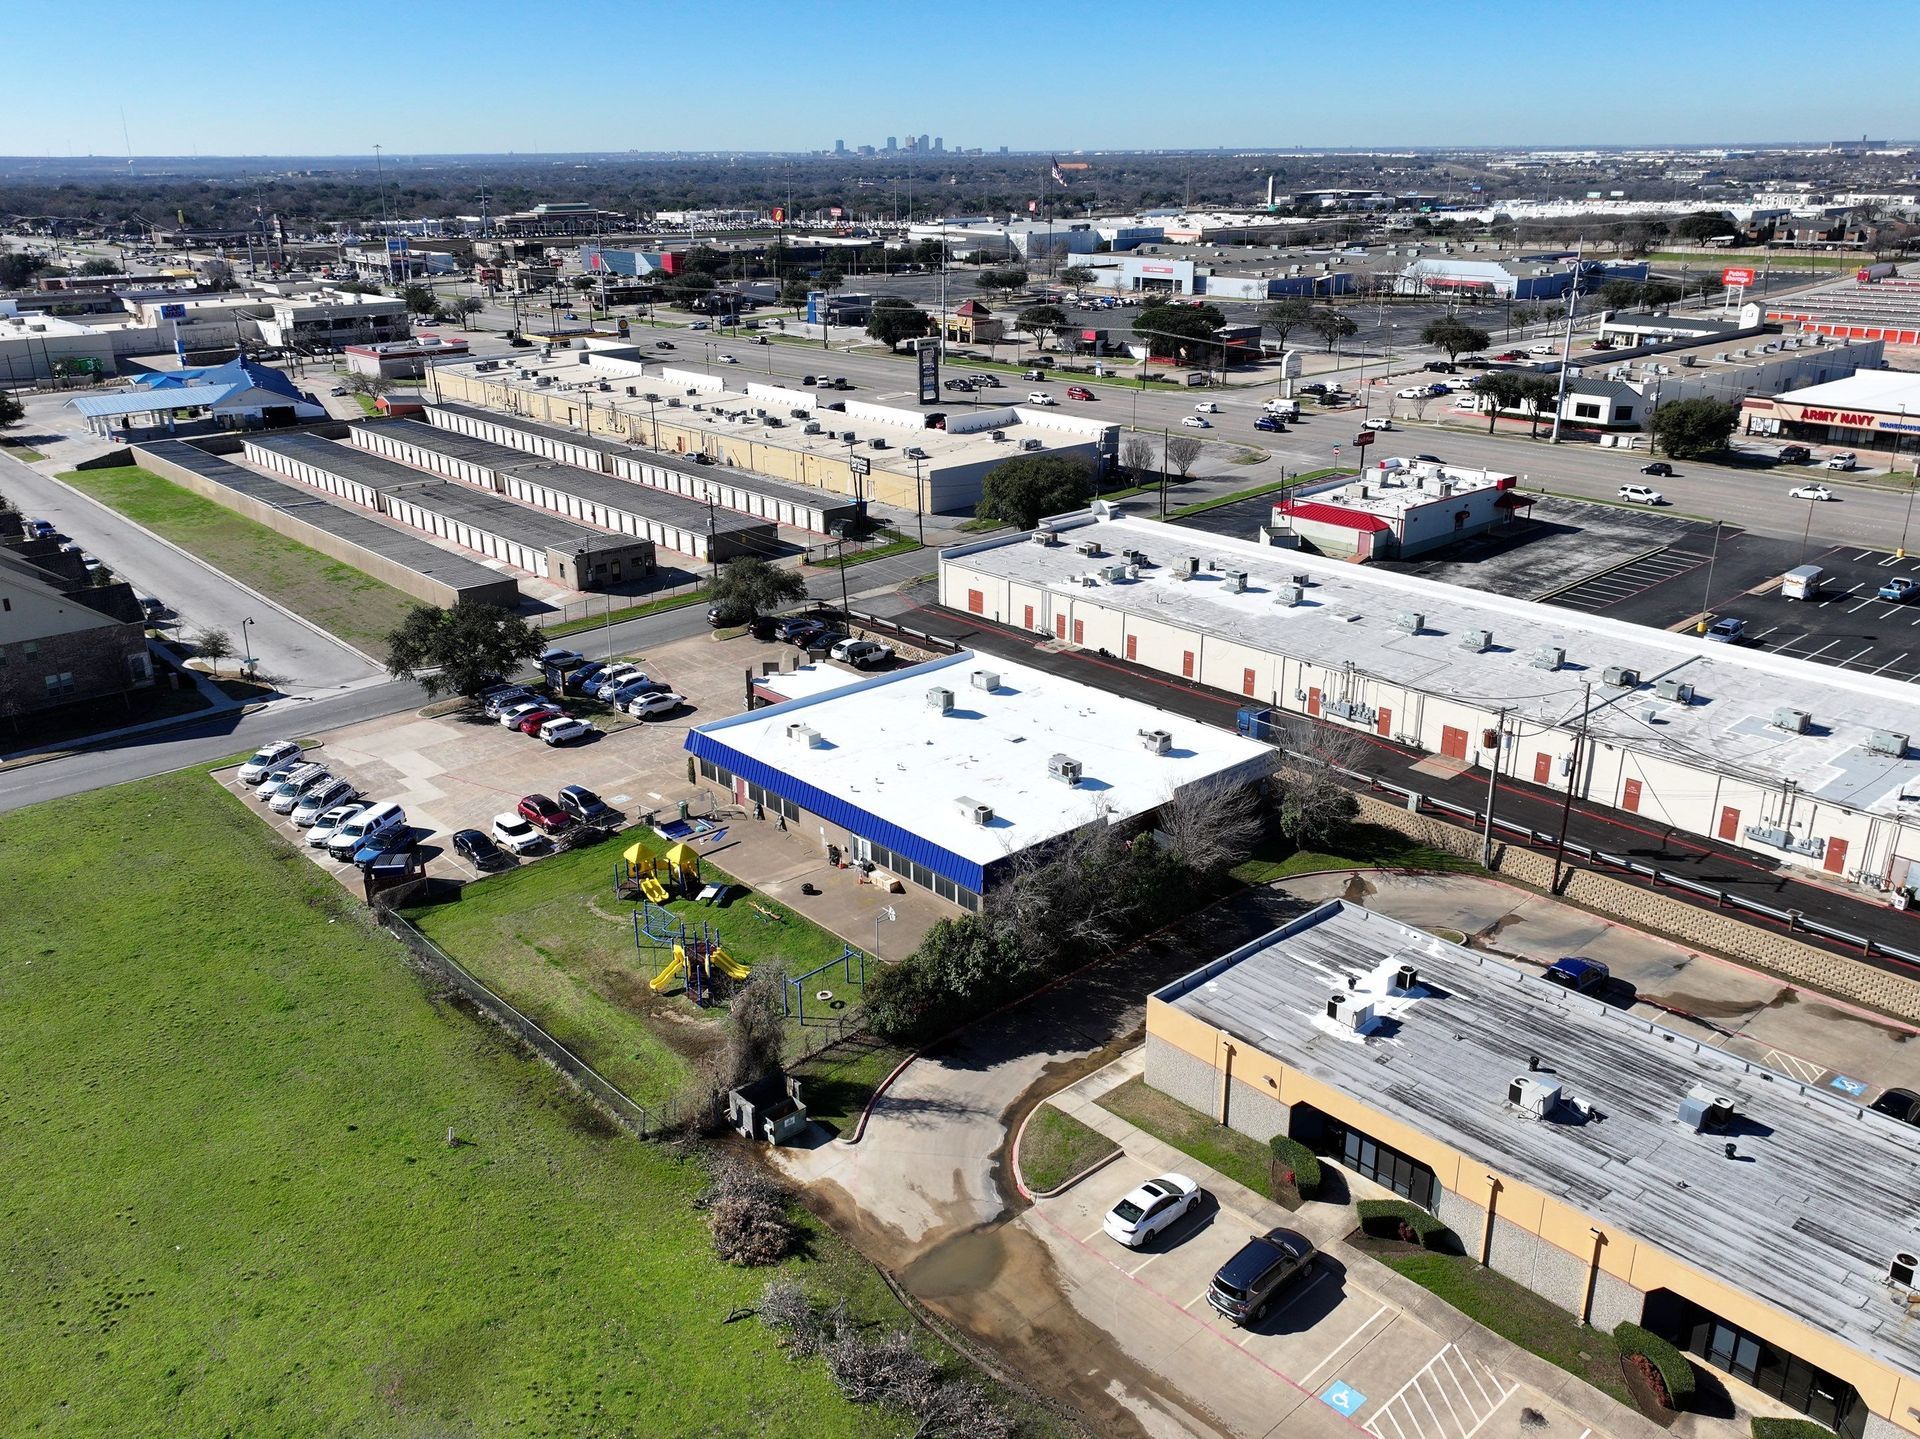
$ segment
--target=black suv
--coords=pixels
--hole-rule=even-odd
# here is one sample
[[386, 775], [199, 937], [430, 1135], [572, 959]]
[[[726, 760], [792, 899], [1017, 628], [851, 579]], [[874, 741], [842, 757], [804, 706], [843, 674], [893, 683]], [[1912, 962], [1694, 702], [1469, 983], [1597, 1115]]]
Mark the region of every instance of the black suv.
[[1778, 463], [1785, 464], [1805, 465], [1810, 463], [1812, 458], [1811, 452], [1807, 447], [1798, 445], [1788, 445], [1781, 448], [1776, 457]]
[[618, 817], [615, 811], [590, 789], [579, 785], [567, 785], [557, 791], [556, 799], [559, 806], [577, 820], [589, 824], [602, 825], [614, 823]]
[[1315, 1252], [1312, 1242], [1298, 1232], [1276, 1228], [1261, 1236], [1252, 1237], [1216, 1274], [1206, 1295], [1212, 1308], [1240, 1327], [1257, 1322], [1265, 1317], [1275, 1296], [1299, 1278], [1309, 1268]]

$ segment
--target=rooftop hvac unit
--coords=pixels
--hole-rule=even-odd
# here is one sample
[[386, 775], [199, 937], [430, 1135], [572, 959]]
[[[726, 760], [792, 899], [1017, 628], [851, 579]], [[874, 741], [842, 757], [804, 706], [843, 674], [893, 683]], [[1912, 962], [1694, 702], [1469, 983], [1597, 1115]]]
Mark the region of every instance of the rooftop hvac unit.
[[839, 434], [839, 438], [841, 442], [849, 444], [855, 443], [857, 439], [856, 433], [851, 431], [844, 431]]
[[1035, 530], [1032, 536], [1032, 542], [1039, 545], [1050, 547], [1057, 543], [1057, 534], [1052, 529], [1043, 527]]
[[1162, 729], [1136, 731], [1137, 735], [1145, 749], [1156, 755], [1164, 755], [1169, 754], [1172, 742], [1170, 733]]
[[1083, 775], [1083, 767], [1081, 762], [1065, 754], [1057, 753], [1048, 758], [1048, 776], [1071, 786], [1078, 786]]
[[953, 690], [943, 687], [932, 687], [926, 693], [926, 702], [928, 707], [942, 714], [950, 713], [953, 709], [955, 700]]
[[1197, 574], [1200, 568], [1200, 559], [1196, 556], [1188, 556], [1176, 563], [1176, 572], [1183, 577], [1191, 577]]
[[1302, 571], [1290, 576], [1290, 582], [1304, 590], [1311, 582], [1311, 575]]
[[818, 730], [811, 726], [798, 722], [788, 723], [785, 733], [789, 741], [802, 747], [809, 748], [821, 748], [821, 736]]
[[550, 375], [539, 375], [536, 380], [536, 385], [543, 388], [552, 386], [554, 382], [554, 377]]
[[990, 825], [995, 815], [991, 806], [963, 796], [956, 799], [955, 803], [959, 811], [975, 825], [984, 826]]
[[1507, 1103], [1525, 1114], [1538, 1119], [1545, 1119], [1551, 1116], [1558, 1104], [1561, 1096], [1561, 1086], [1542, 1081], [1529, 1075], [1521, 1075], [1510, 1081], [1507, 1093]]
[[975, 670], [970, 673], [969, 681], [972, 687], [989, 693], [997, 691], [1000, 687], [1001, 680], [997, 672], [986, 670]]
[[1129, 578], [1130, 567], [1123, 563], [1115, 563], [1103, 567], [1101, 571], [1102, 576], [1110, 583], [1116, 583]]
[[1006, 438], [1006, 432], [1002, 429], [996, 429], [990, 432], [990, 440], [997, 442], [1003, 442]]
[[1695, 694], [1694, 687], [1689, 683], [1670, 678], [1659, 681], [1656, 687], [1656, 692], [1659, 698], [1685, 704], [1692, 704]]
[[1797, 734], [1807, 733], [1811, 723], [1811, 715], [1804, 711], [1788, 707], [1781, 707], [1774, 710], [1772, 718], [1772, 726]]
[[822, 426], [816, 422], [807, 422], [803, 428], [803, 433], [807, 435], [817, 435], [822, 433]]
[[638, 397], [638, 391], [637, 386], [625, 386], [625, 392], [628, 397]]
[[1412, 992], [1418, 985], [1418, 970], [1413, 964], [1401, 964], [1397, 969], [1393, 987], [1402, 992]]
[[1239, 570], [1229, 570], [1224, 573], [1223, 580], [1226, 590], [1231, 593], [1244, 593], [1248, 586], [1248, 577], [1247, 572]]
[[877, 451], [888, 448], [888, 443], [885, 438], [876, 436], [868, 441], [870, 449]]
[[1542, 646], [1535, 649], [1531, 662], [1532, 667], [1550, 671], [1556, 671], [1565, 663], [1565, 652], [1563, 648], [1555, 646]]
[[1424, 616], [1422, 612], [1403, 611], [1396, 614], [1395, 619], [1395, 626], [1408, 633], [1416, 635], [1420, 634], [1424, 627]]
[[1123, 556], [1130, 564], [1139, 567], [1149, 566], [1151, 562], [1146, 552], [1138, 549], [1128, 549], [1121, 552]]
[[1903, 733], [1877, 729], [1871, 732], [1868, 747], [1870, 753], [1904, 759], [1910, 737]]
[[1916, 1271], [1920, 1269], [1920, 1259], [1908, 1252], [1896, 1252], [1889, 1266], [1887, 1282], [1893, 1286], [1908, 1289], [1913, 1289]]
[[1029, 438], [1021, 441], [1021, 448], [1025, 451], [1037, 451], [1043, 448], [1043, 442], [1036, 438]]
[[784, 427], [786, 421], [777, 416], [767, 417], [766, 424], [768, 428], [779, 428]]
[[1303, 600], [1303, 592], [1300, 586], [1288, 583], [1277, 585], [1275, 591], [1275, 603], [1282, 606], [1289, 607], [1297, 606]]
[[1328, 1019], [1343, 1028], [1362, 1033], [1369, 1025], [1374, 1017], [1371, 1004], [1363, 1002], [1350, 992], [1340, 991], [1331, 995], [1327, 1001], [1326, 1014]]
[[612, 386], [610, 382], [605, 380], [598, 381], [598, 390], [602, 392], [611, 392]]
[[1460, 648], [1476, 653], [1485, 652], [1491, 647], [1492, 637], [1490, 630], [1476, 629], [1466, 632], [1459, 643]]
[[1084, 556], [1095, 557], [1102, 555], [1103, 551], [1101, 543], [1096, 539], [1088, 539], [1078, 542], [1074, 547], [1076, 552]]
[[1697, 1085], [1683, 1096], [1678, 1105], [1678, 1117], [1697, 1132], [1724, 1129], [1735, 1116], [1734, 1100]]
[[1611, 687], [1633, 688], [1639, 684], [1639, 677], [1636, 670], [1620, 666], [1610, 666], [1603, 669], [1603, 683]]

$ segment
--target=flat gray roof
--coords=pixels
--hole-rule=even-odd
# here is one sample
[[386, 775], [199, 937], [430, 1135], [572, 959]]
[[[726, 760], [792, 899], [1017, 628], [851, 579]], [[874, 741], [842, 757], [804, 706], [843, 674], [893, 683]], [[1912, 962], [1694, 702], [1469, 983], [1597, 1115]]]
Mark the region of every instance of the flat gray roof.
[[[1893, 1255], [1920, 1247], [1920, 1143], [1913, 1128], [1713, 1047], [1366, 909], [1335, 900], [1160, 990], [1155, 997], [1517, 1181], [1524, 1182], [1909, 1374], [1920, 1374], [1920, 1330], [1885, 1279]], [[1508, 1083], [1527, 1072], [1530, 1053], [1544, 1061], [1537, 1079], [1562, 1087], [1562, 1105], [1547, 1118], [1533, 1118], [1507, 1102]], [[1700, 1132], [1678, 1116], [1680, 1100], [1696, 1089], [1732, 1100], [1738, 1117], [1724, 1132]], [[1351, 980], [1376, 1012], [1375, 1028], [1363, 1037], [1325, 1017], [1328, 998]], [[1399, 964], [1414, 963], [1420, 980], [1411, 992], [1392, 987]], [[1592, 1106], [1591, 1118], [1564, 1102], [1570, 1098]]]
[[230, 490], [287, 513], [449, 586], [460, 588], [498, 583], [513, 577], [335, 502], [330, 497], [297, 483], [259, 474], [183, 440], [144, 441], [139, 447]]
[[775, 532], [774, 522], [698, 502], [665, 491], [549, 459], [411, 419], [397, 419], [351, 428], [386, 435], [415, 446], [502, 472], [522, 475], [591, 503], [645, 517], [697, 533]]
[[245, 435], [247, 442], [261, 448], [314, 466], [378, 491], [412, 488], [437, 477], [353, 447], [313, 434], [250, 434]]

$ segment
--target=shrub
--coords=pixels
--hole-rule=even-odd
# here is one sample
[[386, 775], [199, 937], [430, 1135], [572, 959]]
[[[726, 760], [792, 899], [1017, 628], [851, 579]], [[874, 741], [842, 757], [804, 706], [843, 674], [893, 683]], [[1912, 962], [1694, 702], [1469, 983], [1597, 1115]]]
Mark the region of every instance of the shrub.
[[1751, 1422], [1751, 1439], [1836, 1439], [1833, 1431], [1811, 1420], [1800, 1418], [1768, 1418], [1756, 1417]]
[[767, 1282], [757, 1308], [762, 1322], [778, 1333], [785, 1348], [794, 1358], [807, 1358], [819, 1353], [833, 1337], [841, 1316], [833, 1310], [823, 1309], [814, 1304], [804, 1287], [792, 1280], [774, 1279]]
[[775, 1264], [793, 1249], [798, 1233], [788, 1216], [788, 1195], [779, 1185], [739, 1161], [727, 1160], [716, 1163], [712, 1182], [700, 1201], [707, 1211], [708, 1222], [716, 1253], [727, 1262], [747, 1268]]
[[1427, 1249], [1447, 1253], [1461, 1253], [1459, 1241], [1450, 1229], [1430, 1213], [1405, 1200], [1367, 1200], [1356, 1203], [1356, 1213], [1364, 1232], [1375, 1237], [1396, 1238], [1409, 1243], [1416, 1243]]
[[1648, 1367], [1656, 1374], [1672, 1408], [1678, 1410], [1687, 1408], [1695, 1393], [1695, 1376], [1690, 1362], [1675, 1346], [1650, 1331], [1632, 1323], [1622, 1322], [1614, 1328], [1612, 1336], [1622, 1352], [1630, 1358], [1644, 1361], [1643, 1374]]
[[1310, 1200], [1316, 1197], [1322, 1184], [1322, 1174], [1318, 1157], [1302, 1143], [1282, 1135], [1277, 1135], [1270, 1140], [1273, 1163], [1273, 1174], [1276, 1182], [1290, 1183], [1303, 1200]]

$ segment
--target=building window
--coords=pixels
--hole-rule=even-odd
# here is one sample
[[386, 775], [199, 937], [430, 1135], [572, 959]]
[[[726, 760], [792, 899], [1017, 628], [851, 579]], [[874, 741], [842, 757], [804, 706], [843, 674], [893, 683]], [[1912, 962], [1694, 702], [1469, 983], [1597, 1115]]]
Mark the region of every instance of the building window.
[[1435, 1173], [1424, 1164], [1308, 1104], [1295, 1105], [1291, 1125], [1292, 1136], [1321, 1153], [1329, 1155], [1346, 1168], [1389, 1189], [1431, 1212], [1438, 1189]]
[[64, 698], [72, 695], [77, 691], [72, 672], [63, 672], [59, 674], [50, 674], [45, 676], [46, 693], [48, 698]]
[[1574, 418], [1589, 419], [1597, 419], [1600, 415], [1600, 407], [1597, 403], [1589, 402], [1576, 402], [1574, 408]]
[[1860, 1439], [1866, 1427], [1867, 1411], [1853, 1386], [1723, 1319], [1683, 1296], [1662, 1290], [1649, 1295], [1645, 1320], [1646, 1326], [1709, 1363], [1850, 1439]]
[[1626, 423], [1632, 421], [1634, 412], [1632, 405], [1620, 405], [1615, 408], [1615, 423]]

